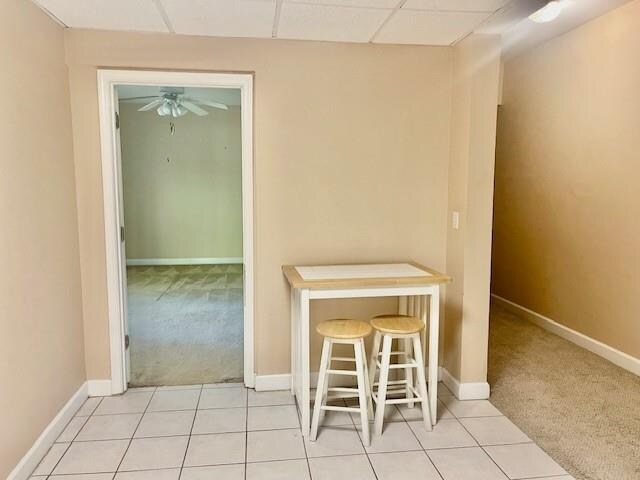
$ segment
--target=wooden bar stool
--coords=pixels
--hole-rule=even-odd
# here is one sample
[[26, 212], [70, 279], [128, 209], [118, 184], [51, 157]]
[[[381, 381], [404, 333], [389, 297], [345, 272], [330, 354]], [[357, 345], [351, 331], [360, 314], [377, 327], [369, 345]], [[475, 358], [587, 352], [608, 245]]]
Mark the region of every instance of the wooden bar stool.
[[[374, 425], [374, 433], [381, 436], [386, 404], [408, 404], [411, 408], [416, 401], [421, 403], [423, 422], [428, 432], [432, 430], [431, 418], [428, 399], [423, 356], [420, 333], [425, 326], [421, 319], [412, 316], [395, 314], [375, 316], [370, 322], [375, 331], [374, 339], [369, 362], [369, 383], [371, 387], [371, 395], [376, 405]], [[404, 370], [405, 379], [389, 380], [389, 371], [396, 369]], [[392, 341], [397, 338], [402, 344], [401, 349], [392, 352]], [[403, 359], [402, 363], [391, 364], [391, 356]], [[390, 395], [404, 393], [406, 398], [386, 398]], [[414, 388], [414, 368], [417, 379], [418, 389]], [[375, 383], [376, 369], [379, 369], [379, 381]], [[382, 352], [379, 351], [382, 342]]]
[[[368, 424], [369, 414], [372, 410], [368, 372], [364, 342], [364, 338], [370, 334], [372, 329], [369, 323], [363, 321], [350, 319], [334, 319], [321, 322], [316, 329], [318, 333], [324, 337], [318, 382], [310, 434], [310, 440], [315, 441], [317, 437], [318, 427], [321, 420], [321, 413], [328, 410], [360, 413], [362, 425], [363, 443], [368, 446], [370, 442], [369, 423]], [[337, 387], [329, 387], [329, 375], [338, 375], [355, 376], [357, 380], [357, 388]], [[333, 344], [346, 344], [353, 345], [354, 351], [354, 357], [332, 357]], [[352, 407], [332, 406], [327, 403], [333, 399], [359, 398], [359, 407]], [[356, 370], [331, 369], [331, 361], [348, 362], [355, 363]]]

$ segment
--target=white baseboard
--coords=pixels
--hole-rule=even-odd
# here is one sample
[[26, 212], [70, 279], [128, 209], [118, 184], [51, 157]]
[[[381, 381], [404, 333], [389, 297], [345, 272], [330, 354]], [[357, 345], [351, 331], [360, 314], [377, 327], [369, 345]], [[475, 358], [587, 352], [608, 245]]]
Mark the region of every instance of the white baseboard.
[[87, 383], [87, 392], [89, 397], [107, 396], [112, 395], [112, 388], [111, 380], [89, 380]]
[[27, 480], [67, 425], [86, 400], [88, 396], [88, 385], [86, 381], [73, 395], [55, 417], [47, 426], [30, 449], [8, 476], [6, 480]]
[[449, 390], [455, 395], [458, 400], [473, 400], [488, 399], [490, 395], [490, 387], [488, 382], [472, 382], [460, 383], [458, 379], [448, 372], [445, 368], [441, 368], [441, 374], [442, 380]]
[[620, 351], [601, 342], [563, 325], [551, 319], [529, 309], [492, 293], [492, 298], [500, 305], [507, 310], [512, 312], [553, 333], [593, 353], [602, 357], [620, 367], [636, 375], [640, 376], [640, 359]]
[[127, 259], [126, 264], [129, 266], [149, 266], [172, 265], [205, 265], [228, 264], [243, 264], [243, 257], [207, 257], [203, 258], [155, 258], [133, 259]]
[[261, 391], [271, 391], [286, 390], [290, 389], [291, 383], [290, 377], [291, 378], [290, 374], [277, 374], [273, 375], [256, 375], [255, 380], [255, 390], [260, 392]]
[[[269, 391], [286, 390], [290, 389], [291, 382], [291, 378], [290, 374], [277, 374], [273, 375], [256, 375], [255, 380], [255, 391]], [[333, 376], [331, 384], [333, 386], [351, 386], [355, 385], [355, 380], [353, 377]], [[316, 388], [318, 377], [318, 372], [311, 372], [310, 379], [311, 388]], [[439, 367], [439, 380], [442, 380], [442, 367]]]

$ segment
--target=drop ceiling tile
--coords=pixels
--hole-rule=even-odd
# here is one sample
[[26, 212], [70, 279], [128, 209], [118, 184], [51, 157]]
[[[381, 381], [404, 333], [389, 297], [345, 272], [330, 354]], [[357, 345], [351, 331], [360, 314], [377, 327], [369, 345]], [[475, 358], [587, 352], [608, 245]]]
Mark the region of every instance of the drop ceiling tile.
[[39, 4], [68, 26], [74, 28], [110, 29], [114, 30], [167, 32], [168, 30], [157, 8], [152, 0], [36, 0]]
[[400, 0], [284, 0], [285, 2], [323, 5], [346, 6], [366, 8], [379, 8], [394, 9], [400, 2]]
[[473, 30], [478, 25], [492, 14], [488, 13], [466, 12], [432, 12], [402, 9], [396, 12], [380, 31], [374, 40], [374, 43], [407, 44], [434, 45], [449, 45]]
[[359, 8], [291, 3], [283, 3], [277, 33], [278, 38], [329, 41], [358, 42], [368, 42], [389, 15], [391, 10]]
[[402, 8], [407, 9], [427, 10], [450, 11], [488, 12], [493, 12], [499, 9], [512, 0], [407, 0]]
[[236, 37], [271, 37], [276, 7], [276, 0], [160, 0], [175, 32], [181, 34]]

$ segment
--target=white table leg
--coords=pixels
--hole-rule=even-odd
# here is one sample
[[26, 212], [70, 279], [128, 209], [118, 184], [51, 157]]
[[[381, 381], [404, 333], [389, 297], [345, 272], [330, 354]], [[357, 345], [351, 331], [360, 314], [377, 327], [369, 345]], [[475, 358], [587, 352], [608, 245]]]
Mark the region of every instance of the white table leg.
[[291, 392], [294, 396], [296, 393], [296, 379], [297, 367], [296, 352], [298, 348], [297, 329], [297, 325], [299, 321], [298, 317], [297, 300], [297, 290], [291, 287], [290, 297], [291, 333], [290, 344], [291, 342], [291, 366], [290, 370], [291, 374]]
[[309, 351], [310, 347], [309, 330], [309, 289], [301, 289], [299, 295], [299, 314], [298, 333], [300, 345], [300, 356], [298, 361], [299, 367], [300, 396], [298, 400], [301, 413], [301, 425], [303, 436], [308, 438], [310, 431], [310, 358]]
[[428, 380], [429, 386], [428, 390], [431, 414], [432, 418], [432, 425], [436, 425], [437, 415], [437, 397], [438, 375], [438, 367], [439, 357], [438, 353], [439, 341], [439, 323], [440, 289], [438, 285], [435, 285], [430, 296], [429, 329], [429, 341]]

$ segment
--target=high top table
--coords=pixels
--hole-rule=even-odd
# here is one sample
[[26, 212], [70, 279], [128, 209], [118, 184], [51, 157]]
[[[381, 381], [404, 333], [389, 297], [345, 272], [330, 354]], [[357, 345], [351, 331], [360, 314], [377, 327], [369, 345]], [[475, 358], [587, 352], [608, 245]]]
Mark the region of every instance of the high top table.
[[[309, 306], [310, 300], [323, 299], [386, 297], [393, 296], [399, 297], [399, 313], [413, 315], [423, 319], [429, 330], [428, 343], [428, 393], [432, 425], [436, 424], [437, 408], [438, 355], [440, 286], [452, 280], [446, 275], [414, 262], [407, 263], [343, 265], [311, 266], [283, 266], [283, 272], [291, 287], [291, 391], [295, 395], [301, 414], [302, 433], [305, 437], [309, 435], [310, 427], [310, 409]], [[425, 339], [427, 327], [423, 331], [423, 345], [426, 345]]]

